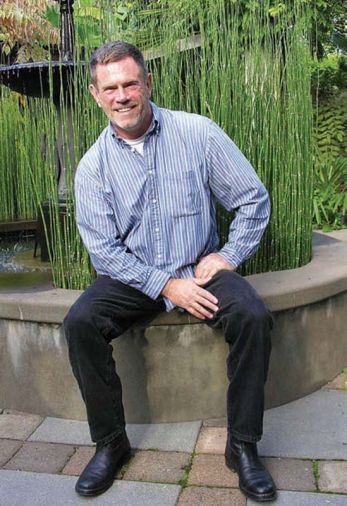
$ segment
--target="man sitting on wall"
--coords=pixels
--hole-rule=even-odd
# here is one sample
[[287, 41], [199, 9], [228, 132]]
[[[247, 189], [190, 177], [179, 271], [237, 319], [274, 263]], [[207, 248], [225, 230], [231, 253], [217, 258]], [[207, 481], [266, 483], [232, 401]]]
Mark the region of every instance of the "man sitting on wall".
[[[98, 275], [96, 280], [73, 305], [64, 322], [71, 364], [85, 403], [91, 435], [97, 450], [77, 482], [76, 491], [82, 496], [98, 495], [110, 487], [118, 470], [130, 454], [130, 445], [126, 434], [121, 385], [112, 356], [111, 341], [122, 334], [136, 321], [153, 318], [162, 311], [182, 308], [215, 329], [221, 328], [228, 344], [227, 371], [229, 382], [227, 397], [228, 436], [225, 454], [227, 467], [238, 471], [241, 491], [258, 502], [272, 500], [276, 493], [272, 478], [258, 458], [256, 442], [261, 438], [264, 406], [264, 390], [271, 348], [270, 335], [272, 319], [263, 302], [248, 282], [233, 271], [256, 250], [269, 219], [270, 206], [267, 192], [250, 164], [227, 135], [209, 118], [160, 108], [150, 101], [152, 82], [141, 53], [135, 46], [121, 42], [110, 42], [97, 49], [91, 57], [91, 93], [110, 121], [96, 142], [83, 157], [79, 165], [75, 181], [77, 224]], [[237, 211], [231, 224], [228, 242], [219, 250], [216, 224], [216, 201], [227, 209]]]

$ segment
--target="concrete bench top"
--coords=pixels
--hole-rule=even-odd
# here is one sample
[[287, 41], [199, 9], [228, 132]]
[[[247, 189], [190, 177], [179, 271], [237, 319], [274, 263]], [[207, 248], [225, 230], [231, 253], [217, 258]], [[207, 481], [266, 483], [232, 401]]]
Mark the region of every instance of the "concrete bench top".
[[[301, 268], [282, 271], [270, 272], [248, 276], [248, 280], [260, 294], [271, 311], [277, 312], [317, 302], [347, 290], [347, 229], [326, 234], [315, 232], [313, 238], [313, 260]], [[56, 289], [47, 284], [30, 289], [14, 289], [8, 290], [0, 289], [0, 318], [7, 319], [61, 324], [69, 308], [83, 291], [76, 290]], [[166, 325], [194, 323], [199, 323], [199, 320], [187, 314], [181, 314], [176, 311], [169, 313], [164, 313], [156, 318], [150, 325]]]

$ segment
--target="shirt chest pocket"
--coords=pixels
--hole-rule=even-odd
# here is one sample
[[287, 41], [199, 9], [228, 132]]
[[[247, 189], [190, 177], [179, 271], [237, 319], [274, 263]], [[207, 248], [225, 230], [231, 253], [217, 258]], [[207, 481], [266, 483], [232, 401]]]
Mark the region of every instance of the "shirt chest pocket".
[[166, 200], [165, 207], [169, 215], [173, 217], [182, 217], [200, 214], [201, 210], [201, 198], [196, 178], [194, 171], [187, 171], [177, 174], [167, 174], [163, 182], [165, 189]]

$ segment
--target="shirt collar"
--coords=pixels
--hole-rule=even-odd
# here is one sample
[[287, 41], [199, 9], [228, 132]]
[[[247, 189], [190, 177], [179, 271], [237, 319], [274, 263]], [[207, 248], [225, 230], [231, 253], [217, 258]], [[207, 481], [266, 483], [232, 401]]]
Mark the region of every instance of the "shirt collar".
[[[160, 111], [158, 107], [152, 102], [150, 102], [150, 103], [152, 110], [153, 115], [152, 120], [151, 127], [148, 132], [146, 136], [155, 134], [159, 135], [160, 129]], [[123, 144], [127, 142], [119, 136], [112, 126], [111, 122], [110, 120], [108, 127], [108, 129], [112, 137], [116, 139], [120, 144]]]

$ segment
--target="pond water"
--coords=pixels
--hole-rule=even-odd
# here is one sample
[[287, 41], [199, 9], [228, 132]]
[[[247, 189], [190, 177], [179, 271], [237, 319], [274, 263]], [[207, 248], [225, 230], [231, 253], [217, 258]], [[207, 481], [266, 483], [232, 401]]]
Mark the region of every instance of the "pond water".
[[34, 247], [34, 238], [29, 238], [14, 236], [7, 235], [3, 236], [0, 235], [0, 272], [30, 272], [36, 270], [33, 267], [17, 263], [13, 261], [13, 257], [26, 252], [33, 251]]
[[52, 288], [52, 279], [50, 266], [49, 262], [41, 262], [40, 257], [33, 258], [34, 245], [35, 243], [33, 236], [17, 235], [10, 234], [0, 235], [0, 294], [4, 291], [7, 293], [18, 292], [22, 293], [29, 292], [33, 290], [44, 290]]

